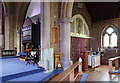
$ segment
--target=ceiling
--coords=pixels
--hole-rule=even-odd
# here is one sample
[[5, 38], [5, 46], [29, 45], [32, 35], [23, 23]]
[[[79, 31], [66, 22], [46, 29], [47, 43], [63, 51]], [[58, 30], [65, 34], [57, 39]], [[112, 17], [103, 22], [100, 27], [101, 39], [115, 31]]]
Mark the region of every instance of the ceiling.
[[91, 17], [93, 22], [95, 22], [105, 20], [117, 18], [119, 17], [120, 3], [118, 2], [85, 2], [85, 4]]

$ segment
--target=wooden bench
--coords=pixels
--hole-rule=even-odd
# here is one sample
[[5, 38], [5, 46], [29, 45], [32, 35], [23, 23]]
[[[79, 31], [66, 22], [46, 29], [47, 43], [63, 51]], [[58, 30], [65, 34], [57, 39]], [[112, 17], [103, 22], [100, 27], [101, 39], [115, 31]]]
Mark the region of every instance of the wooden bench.
[[112, 58], [109, 59], [109, 72], [110, 74], [114, 74], [115, 73], [112, 69], [113, 65], [112, 67], [112, 62], [115, 61], [115, 68], [116, 70], [119, 69], [119, 62], [120, 56]]
[[14, 50], [2, 50], [2, 56], [15, 56], [16, 55], [16, 51]]
[[[87, 74], [84, 74], [82, 71], [82, 62], [78, 63], [80, 62], [78, 61], [72, 65], [67, 69], [55, 77], [48, 82], [52, 82], [51, 83], [54, 81], [58, 82], [67, 81], [76, 81], [76, 80], [80, 75], [82, 77], [81, 80], [79, 78], [79, 82], [80, 80], [81, 82], [86, 80], [87, 76]], [[78, 73], [76, 75], [75, 77], [75, 72], [74, 71], [77, 66], [78, 68]]]

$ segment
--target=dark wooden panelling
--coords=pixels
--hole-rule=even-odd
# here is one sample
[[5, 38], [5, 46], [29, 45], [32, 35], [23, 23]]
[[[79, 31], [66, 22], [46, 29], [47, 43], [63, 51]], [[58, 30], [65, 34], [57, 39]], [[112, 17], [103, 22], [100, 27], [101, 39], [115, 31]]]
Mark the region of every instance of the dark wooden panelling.
[[79, 60], [79, 56], [80, 57], [84, 60], [84, 52], [89, 50], [90, 48], [90, 39], [83, 38], [75, 37], [71, 37], [71, 57], [70, 55], [72, 62], [73, 60], [73, 64], [74, 63]]

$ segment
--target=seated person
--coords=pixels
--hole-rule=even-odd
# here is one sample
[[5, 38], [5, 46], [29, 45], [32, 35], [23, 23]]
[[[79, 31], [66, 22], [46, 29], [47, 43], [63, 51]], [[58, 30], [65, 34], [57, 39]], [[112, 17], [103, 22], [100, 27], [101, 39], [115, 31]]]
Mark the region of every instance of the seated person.
[[26, 53], [30, 53], [31, 50], [28, 48], [26, 48], [25, 51]]
[[24, 52], [27, 53], [26, 58], [30, 56], [31, 49], [30, 51], [29, 47], [28, 46]]

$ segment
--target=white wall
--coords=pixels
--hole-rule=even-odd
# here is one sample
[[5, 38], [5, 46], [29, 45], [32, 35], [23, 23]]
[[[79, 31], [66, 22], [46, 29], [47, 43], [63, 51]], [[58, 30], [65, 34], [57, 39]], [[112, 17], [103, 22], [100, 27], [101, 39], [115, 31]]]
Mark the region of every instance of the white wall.
[[[36, 15], [40, 14], [40, 2], [31, 2], [28, 8], [27, 15], [26, 13], [26, 18], [29, 17], [31, 18], [32, 17]], [[34, 0], [32, 0], [32, 1], [33, 1]]]

